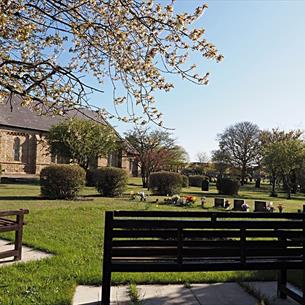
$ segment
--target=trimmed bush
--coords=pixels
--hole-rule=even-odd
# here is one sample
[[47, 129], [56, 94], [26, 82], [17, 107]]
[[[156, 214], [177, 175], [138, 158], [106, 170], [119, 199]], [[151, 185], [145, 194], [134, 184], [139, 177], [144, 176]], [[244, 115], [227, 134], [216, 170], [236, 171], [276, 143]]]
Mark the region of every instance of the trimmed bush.
[[177, 173], [162, 171], [164, 172], [160, 172], [152, 173], [149, 178], [149, 186], [152, 191], [154, 194], [163, 195], [170, 195], [179, 194], [182, 188], [183, 182], [183, 176]]
[[189, 187], [189, 180], [188, 176], [184, 175], [182, 175], [182, 187]]
[[240, 183], [238, 180], [229, 178], [222, 178], [217, 180], [216, 186], [219, 193], [219, 194], [224, 195], [238, 195], [238, 192], [240, 187]]
[[202, 186], [202, 181], [207, 177], [200, 175], [193, 175], [189, 176], [189, 186], [200, 187]]
[[124, 191], [126, 189], [128, 177], [126, 172], [124, 169], [112, 167], [106, 167], [102, 168], [97, 169], [97, 180], [96, 187], [99, 193], [103, 196], [109, 197], [113, 197], [121, 195]]
[[59, 165], [52, 165], [45, 168], [41, 170], [40, 176], [41, 194], [46, 197], [52, 199], [72, 199], [76, 197], [81, 189], [85, 183], [85, 170], [78, 165], [61, 164]]

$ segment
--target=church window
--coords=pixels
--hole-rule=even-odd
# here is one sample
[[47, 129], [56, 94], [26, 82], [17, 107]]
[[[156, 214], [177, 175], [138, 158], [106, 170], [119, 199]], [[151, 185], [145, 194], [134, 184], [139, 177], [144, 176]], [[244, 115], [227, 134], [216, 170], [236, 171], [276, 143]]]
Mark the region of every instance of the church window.
[[18, 137], [17, 136], [14, 140], [13, 151], [14, 157], [14, 161], [20, 161], [20, 149], [21, 147], [20, 142], [20, 138]]

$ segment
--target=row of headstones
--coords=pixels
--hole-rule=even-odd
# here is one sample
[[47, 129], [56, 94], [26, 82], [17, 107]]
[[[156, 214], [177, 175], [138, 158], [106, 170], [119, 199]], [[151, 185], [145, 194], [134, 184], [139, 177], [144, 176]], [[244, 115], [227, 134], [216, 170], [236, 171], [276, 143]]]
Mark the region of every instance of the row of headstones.
[[[269, 204], [265, 201], [254, 201], [254, 207], [255, 205], [254, 212], [269, 212], [271, 211], [267, 209], [268, 205]], [[245, 210], [242, 206], [247, 203], [246, 202], [244, 199], [234, 199], [233, 204], [233, 210], [238, 211], [245, 211]], [[214, 207], [217, 208], [227, 208], [225, 198], [215, 198], [214, 201]]]

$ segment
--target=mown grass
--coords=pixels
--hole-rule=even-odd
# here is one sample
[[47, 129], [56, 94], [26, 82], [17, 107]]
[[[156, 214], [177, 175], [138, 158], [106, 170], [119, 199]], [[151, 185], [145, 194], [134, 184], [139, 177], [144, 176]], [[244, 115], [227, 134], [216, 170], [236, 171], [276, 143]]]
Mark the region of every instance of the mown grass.
[[[162, 204], [163, 198], [150, 196], [147, 202], [131, 201], [128, 195], [130, 191], [138, 192], [142, 190], [139, 179], [132, 179], [126, 196], [116, 199], [99, 197], [93, 188], [87, 188], [83, 191], [84, 201], [42, 200], [39, 196], [39, 185], [0, 184], [0, 210], [26, 208], [30, 209], [30, 214], [26, 216], [26, 225], [24, 235], [24, 243], [29, 246], [55, 254], [54, 256], [45, 260], [0, 267], [0, 305], [28, 305], [32, 304], [55, 305], [61, 305], [70, 304], [77, 284], [101, 285], [101, 269], [103, 242], [104, 211], [117, 209], [152, 210], [182, 210], [186, 209]], [[274, 277], [274, 272], [199, 272], [195, 273], [113, 273], [113, 284], [132, 283], [185, 283], [245, 280], [268, 280]], [[267, 186], [263, 190], [257, 191], [251, 186], [246, 186], [240, 193], [240, 197], [247, 198], [251, 206], [253, 199], [265, 199], [269, 200]], [[283, 203], [286, 211], [295, 211], [300, 208], [305, 200], [301, 195], [296, 198], [288, 201], [281, 197], [271, 200]], [[212, 209], [213, 198], [217, 195], [213, 185], [209, 194], [201, 192], [198, 188], [189, 188], [184, 190], [184, 194], [192, 194], [199, 197], [207, 196], [207, 209]], [[201, 209], [199, 199], [196, 205], [190, 209]], [[6, 238], [12, 238], [12, 234], [0, 234]], [[294, 272], [295, 280], [299, 278]]]

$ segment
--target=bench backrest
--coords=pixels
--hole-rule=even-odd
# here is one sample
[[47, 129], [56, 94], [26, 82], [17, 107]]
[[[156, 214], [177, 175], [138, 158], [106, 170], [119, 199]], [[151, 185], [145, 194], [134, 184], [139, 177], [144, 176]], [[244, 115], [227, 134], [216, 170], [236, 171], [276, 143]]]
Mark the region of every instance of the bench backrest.
[[[161, 266], [163, 271], [182, 270], [180, 271], [197, 270], [215, 270], [216, 266], [221, 270], [250, 269], [266, 269], [269, 263], [279, 265], [283, 263], [288, 264], [291, 269], [299, 268], [304, 256], [305, 213], [275, 213], [271, 214], [231, 212], [191, 212], [117, 211], [113, 212], [106, 212], [105, 243], [105, 252], [109, 253], [113, 267], [112, 271], [140, 271], [139, 263], [143, 263], [143, 271], [157, 271], [156, 265]], [[212, 264], [206, 264], [209, 260]]]

